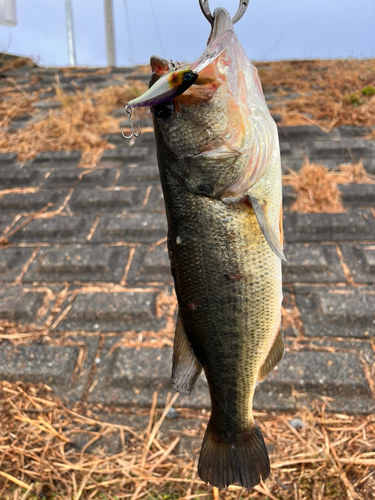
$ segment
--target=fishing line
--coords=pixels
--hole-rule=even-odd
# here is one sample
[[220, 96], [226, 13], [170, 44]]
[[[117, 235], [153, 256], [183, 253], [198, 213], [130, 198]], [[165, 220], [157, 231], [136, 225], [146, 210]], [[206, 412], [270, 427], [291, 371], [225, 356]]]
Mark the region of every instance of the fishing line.
[[127, 24], [128, 38], [130, 56], [128, 59], [133, 63], [135, 63], [134, 47], [132, 37], [131, 26], [129, 13], [127, 0], [123, 0], [124, 6], [125, 16], [126, 26]]
[[274, 481], [285, 491], [291, 491], [291, 488], [289, 488], [285, 485], [272, 473], [270, 473], [270, 479]]
[[161, 51], [162, 54], [165, 54], [164, 47], [161, 34], [159, 27], [158, 22], [154, 8], [152, 0], [149, 0], [150, 9], [153, 19], [157, 36]]

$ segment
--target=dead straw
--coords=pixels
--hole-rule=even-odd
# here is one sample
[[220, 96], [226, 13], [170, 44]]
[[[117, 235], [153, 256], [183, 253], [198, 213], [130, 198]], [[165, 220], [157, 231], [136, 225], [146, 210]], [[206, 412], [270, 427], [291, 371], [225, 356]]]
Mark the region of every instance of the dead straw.
[[[61, 88], [57, 79], [55, 86], [57, 100], [63, 105], [58, 109], [50, 110], [48, 114], [38, 117], [23, 129], [5, 132], [0, 141], [0, 153], [9, 151], [17, 153], [19, 161], [25, 161], [33, 158], [42, 151], [67, 151], [78, 150], [82, 151], [81, 166], [88, 168], [96, 165], [104, 149], [111, 147], [103, 135], [111, 133], [120, 133], [120, 118], [115, 118], [110, 114], [114, 109], [125, 105], [129, 100], [145, 91], [145, 85], [139, 82], [117, 86], [113, 85], [95, 92], [88, 87], [84, 90], [77, 89], [74, 94], [66, 94]], [[24, 91], [10, 93], [11, 99], [6, 94], [0, 104], [0, 127], [6, 127], [17, 116], [27, 113], [36, 115], [36, 111], [33, 105], [38, 100], [38, 95], [34, 93], [30, 95]]]
[[322, 164], [318, 164], [310, 163], [309, 159], [305, 157], [305, 161], [301, 170], [297, 171], [289, 170], [289, 174], [283, 176], [283, 185], [289, 185], [293, 187], [296, 198], [295, 202], [290, 206], [292, 211], [304, 213], [340, 213], [346, 211], [341, 200], [341, 196], [339, 185], [351, 183], [364, 184], [375, 183], [375, 177], [367, 172], [364, 167], [362, 160], [352, 163], [340, 165], [338, 172], [331, 170]]
[[[293, 414], [268, 415], [264, 413], [258, 415], [257, 420], [265, 437], [267, 446], [273, 450], [270, 455], [273, 477], [249, 493], [237, 486], [220, 491], [204, 484], [196, 475], [198, 450], [186, 452], [180, 445], [182, 436], [201, 439], [209, 416], [199, 411], [179, 408], [179, 412], [197, 423], [188, 429], [168, 431], [164, 420], [169, 410], [176, 401], [177, 395], [171, 398], [163, 411], [157, 409], [157, 400], [155, 396], [150, 420], [143, 409], [130, 412], [129, 417], [133, 415], [144, 416], [144, 433], [129, 426], [104, 421], [95, 416], [95, 408], [76, 404], [69, 410], [44, 385], [34, 386], [17, 383], [1, 382], [0, 387], [0, 407], [2, 411], [0, 434], [0, 498], [6, 500], [38, 499], [58, 500], [129, 499], [164, 500], [204, 498], [231, 500], [239, 499], [308, 500], [319, 498], [327, 500], [351, 499], [372, 500], [375, 494], [375, 416], [356, 417], [338, 414], [327, 414], [318, 402], [314, 411], [301, 408]], [[106, 444], [123, 433], [123, 444], [119, 453], [110, 455]], [[303, 421], [303, 428], [295, 429], [290, 422], [293, 417]], [[41, 410], [36, 413], [29, 410]]]
[[[111, 114], [114, 109], [124, 106], [128, 100], [144, 92], [146, 86], [138, 81], [128, 82], [123, 85], [110, 85], [106, 88], [96, 91], [89, 87], [83, 90], [78, 89], [72, 94], [67, 94], [62, 89], [57, 75], [56, 83], [46, 90], [56, 90], [56, 95], [52, 99], [61, 103], [61, 108], [52, 110], [47, 114], [40, 112], [35, 105], [40, 99], [41, 90], [37, 91], [30, 90], [28, 85], [20, 85], [15, 77], [6, 78], [7, 85], [0, 90], [0, 127], [3, 131], [0, 147], [0, 153], [16, 152], [20, 161], [26, 161], [33, 158], [42, 151], [82, 150], [81, 167], [94, 167], [99, 161], [104, 149], [111, 147], [103, 135], [111, 133], [119, 133], [121, 118], [115, 118]], [[375, 83], [374, 60], [314, 60], [310, 61], [285, 61], [258, 63], [260, 78], [267, 93], [268, 87], [277, 88], [276, 97], [272, 102], [272, 113], [281, 114], [283, 125], [309, 125], [314, 124], [328, 131], [337, 126], [348, 125], [375, 126]], [[13, 130], [9, 126], [19, 117], [33, 117], [32, 122], [24, 128]], [[75, 78], [86, 75], [78, 68], [64, 68], [59, 71], [65, 76], [70, 76], [74, 85]], [[26, 60], [9, 63], [2, 71], [9, 70], [20, 64], [33, 64]], [[136, 71], [146, 73], [150, 71], [146, 65]], [[282, 97], [294, 93], [294, 98], [283, 101]], [[96, 74], [104, 74], [109, 71], [105, 69], [96, 71]]]
[[354, 58], [344, 60], [299, 60], [256, 63], [262, 84], [266, 92], [277, 87], [279, 96], [294, 94], [295, 98], [284, 101], [280, 99], [273, 101], [272, 113], [280, 114], [284, 125], [317, 125], [328, 132], [335, 127], [343, 125], [351, 125], [373, 127], [375, 123], [375, 59], [359, 60]]
[[283, 177], [283, 181], [284, 185], [292, 185], [297, 197], [290, 210], [305, 213], [339, 213], [345, 211], [341, 201], [341, 195], [336, 180], [335, 173], [329, 170], [323, 164], [313, 164], [306, 158], [302, 169], [298, 172], [290, 171], [289, 175]]

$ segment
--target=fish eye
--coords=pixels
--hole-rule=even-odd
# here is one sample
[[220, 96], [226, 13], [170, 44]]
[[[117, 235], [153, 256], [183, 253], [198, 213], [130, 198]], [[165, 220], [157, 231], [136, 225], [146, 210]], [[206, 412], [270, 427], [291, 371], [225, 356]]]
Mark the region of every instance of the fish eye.
[[197, 75], [193, 71], [189, 71], [185, 73], [183, 78], [185, 82], [189, 82], [193, 80], [194, 79], [196, 79]]
[[161, 119], [165, 119], [169, 118], [173, 115], [175, 108], [173, 101], [168, 101], [154, 106], [153, 111], [156, 117]]

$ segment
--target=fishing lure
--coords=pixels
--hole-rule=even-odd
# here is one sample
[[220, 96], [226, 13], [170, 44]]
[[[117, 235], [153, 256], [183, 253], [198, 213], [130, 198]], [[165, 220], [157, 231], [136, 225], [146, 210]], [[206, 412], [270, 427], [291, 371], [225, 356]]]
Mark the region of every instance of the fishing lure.
[[138, 137], [140, 134], [140, 127], [136, 133], [131, 115], [133, 108], [140, 107], [153, 106], [167, 102], [177, 97], [183, 93], [195, 83], [201, 71], [223, 53], [233, 38], [233, 30], [226, 30], [223, 34], [211, 42], [198, 60], [191, 64], [184, 64], [175, 66], [160, 78], [142, 95], [128, 102], [125, 107], [130, 123], [131, 133], [128, 137], [122, 132], [124, 138]]

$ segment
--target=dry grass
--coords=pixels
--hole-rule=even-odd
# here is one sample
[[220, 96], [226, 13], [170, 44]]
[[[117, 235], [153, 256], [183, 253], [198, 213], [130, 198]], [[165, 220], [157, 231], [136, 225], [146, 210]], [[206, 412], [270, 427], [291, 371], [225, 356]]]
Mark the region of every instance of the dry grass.
[[330, 170], [322, 164], [316, 164], [312, 163], [306, 158], [301, 170], [296, 172], [291, 170], [289, 174], [283, 176], [283, 185], [289, 185], [293, 187], [296, 195], [296, 200], [291, 207], [291, 210], [302, 213], [341, 213], [346, 211], [341, 201], [341, 196], [338, 184], [356, 183], [361, 184], [375, 183], [375, 177], [368, 173], [365, 169], [362, 160], [355, 163], [340, 165], [339, 172]]
[[[39, 99], [40, 91], [28, 93], [26, 87], [21, 88], [17, 83], [17, 79], [8, 78], [9, 87], [0, 92], [0, 128], [7, 129], [14, 119], [23, 115], [35, 115], [35, 121], [24, 129], [9, 133], [4, 133], [0, 143], [0, 152], [16, 152], [20, 161], [25, 161], [34, 157], [42, 151], [71, 150], [83, 150], [81, 166], [90, 167], [95, 165], [104, 149], [110, 147], [101, 135], [113, 132], [118, 132], [121, 119], [112, 117], [111, 112], [114, 108], [124, 105], [130, 99], [146, 91], [146, 86], [139, 82], [121, 87], [113, 86], [96, 92], [88, 88], [73, 95], [66, 95], [58, 89], [57, 98], [63, 105], [61, 109], [51, 111], [48, 115], [37, 116], [37, 111], [33, 106]], [[316, 61], [287, 61], [264, 63], [259, 63], [262, 83], [266, 90], [270, 86], [278, 88], [280, 96], [290, 93], [299, 93], [299, 97], [280, 103], [273, 101], [273, 112], [282, 115], [283, 124], [290, 125], [315, 123], [326, 131], [343, 124], [375, 126], [375, 67], [374, 60], [334, 60]], [[85, 75], [80, 68], [65, 68], [60, 71], [65, 76], [71, 76], [72, 80]], [[19, 59], [8, 63], [0, 70], [5, 71], [24, 64], [34, 64], [29, 60]], [[148, 65], [137, 68], [138, 73], [149, 72]], [[105, 74], [109, 72], [108, 68], [98, 69], [94, 74]]]
[[28, 93], [24, 91], [19, 87], [17, 87], [13, 92], [0, 92], [0, 129], [4, 128], [5, 129], [11, 124], [14, 119], [23, 115], [35, 115], [35, 109], [33, 105], [38, 101], [39, 92]]
[[[273, 108], [273, 112], [281, 114], [284, 125], [299, 125], [315, 123], [325, 130], [330, 130], [334, 127], [342, 125], [375, 126], [375, 97], [370, 88], [375, 89], [375, 60], [354, 60], [309, 60], [283, 61], [255, 64], [260, 67], [259, 73], [262, 84], [266, 91], [268, 86], [284, 87], [291, 90], [285, 91], [279, 90], [279, 95], [284, 95], [297, 92], [300, 96]], [[312, 118], [307, 117], [306, 114], [311, 114]]]
[[63, 76], [69, 76], [73, 78], [84, 77], [95, 75], [99, 75], [110, 74], [112, 70], [110, 67], [104, 67], [93, 71], [88, 74], [87, 71], [87, 67], [81, 67], [75, 66], [77, 67], [68, 67], [62, 68], [60, 69]]
[[301, 338], [303, 334], [303, 323], [300, 316], [298, 309], [295, 305], [291, 306], [290, 304], [285, 304], [281, 309], [281, 323], [282, 331], [285, 332], [288, 330], [293, 330], [294, 334], [297, 339]]
[[339, 166], [340, 172], [336, 174], [336, 182], [340, 184], [352, 183], [363, 184], [370, 184], [375, 183], [375, 176], [368, 173], [365, 169], [362, 160], [359, 160], [358, 162], [347, 164], [343, 164]]
[[[330, 500], [346, 499], [369, 500], [375, 497], [375, 420], [373, 416], [359, 417], [324, 413], [324, 406], [312, 412], [302, 408], [293, 414], [257, 414], [257, 419], [271, 451], [272, 477], [250, 493], [235, 486], [220, 492], [202, 483], [196, 475], [196, 461], [198, 450], [191, 457], [185, 452], [176, 453], [177, 446], [182, 436], [201, 438], [209, 416], [199, 411], [180, 409], [180, 415], [196, 421], [196, 425], [190, 430], [160, 433], [159, 429], [175, 397], [170, 400], [162, 414], [156, 410], [157, 395], [155, 394], [145, 429], [138, 432], [124, 425], [117, 425], [101, 421], [85, 406], [66, 407], [44, 385], [34, 386], [4, 382], [0, 386], [0, 404], [2, 411], [0, 438], [0, 497], [4, 500], [33, 500], [146, 499], [185, 500], [197, 498], [299, 500], [323, 499]], [[105, 453], [102, 445], [116, 439], [120, 439], [122, 451], [112, 456]], [[296, 429], [290, 425], [291, 418], [300, 418], [304, 427]]]
[[29, 58], [23, 57], [17, 57], [14, 59], [7, 60], [6, 56], [1, 59], [0, 57], [0, 75], [23, 66], [27, 65], [31, 67], [35, 66], [35, 64], [33, 60]]
[[[77, 150], [83, 151], [81, 166], [86, 167], [95, 165], [100, 155], [104, 149], [109, 147], [106, 140], [101, 135], [111, 133], [118, 133], [121, 119], [115, 118], [110, 114], [114, 109], [123, 106], [131, 99], [145, 91], [145, 85], [139, 82], [131, 85], [127, 84], [121, 87], [113, 86], [106, 88], [95, 93], [87, 87], [84, 91], [77, 90], [73, 95], [65, 94], [57, 83], [56, 87], [57, 99], [62, 103], [62, 108], [50, 111], [48, 115], [31, 124], [24, 129], [15, 132], [5, 133], [0, 141], [0, 152], [16, 152], [20, 161], [25, 161], [34, 157], [42, 151]], [[14, 101], [3, 104], [8, 110], [13, 108], [9, 106]], [[30, 103], [34, 102], [36, 98], [30, 98]]]
[[291, 185], [296, 193], [297, 198], [290, 210], [305, 213], [339, 213], [345, 211], [341, 201], [341, 196], [337, 185], [335, 173], [329, 170], [321, 164], [311, 164], [307, 158], [302, 168], [299, 172], [289, 171], [291, 173], [283, 178], [284, 185]]

